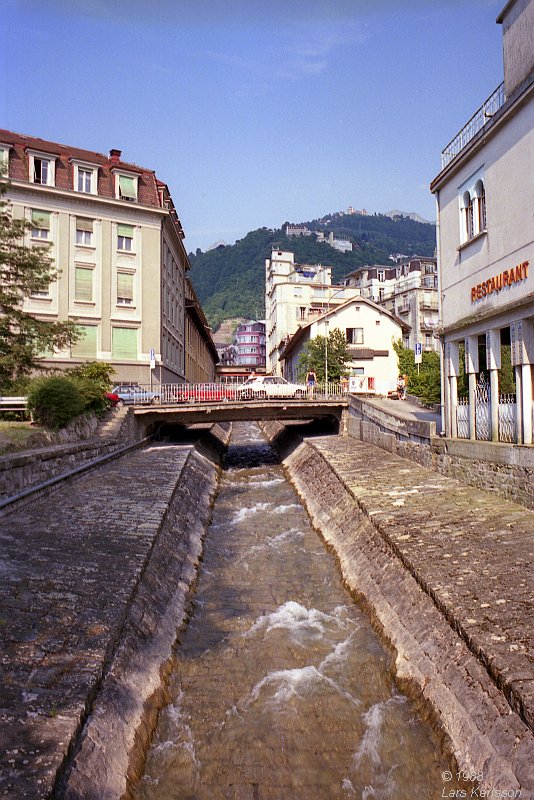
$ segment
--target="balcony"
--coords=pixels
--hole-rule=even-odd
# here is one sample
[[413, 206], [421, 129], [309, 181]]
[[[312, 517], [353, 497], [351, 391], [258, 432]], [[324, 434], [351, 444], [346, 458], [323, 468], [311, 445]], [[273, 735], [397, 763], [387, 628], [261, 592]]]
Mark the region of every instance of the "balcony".
[[406, 314], [410, 313], [410, 305], [408, 304], [405, 304], [398, 306], [396, 312], [398, 314]]
[[504, 81], [482, 105], [454, 138], [449, 143], [442, 152], [441, 157], [441, 166], [442, 170], [457, 156], [478, 133], [492, 119], [495, 114], [503, 105], [505, 101]]

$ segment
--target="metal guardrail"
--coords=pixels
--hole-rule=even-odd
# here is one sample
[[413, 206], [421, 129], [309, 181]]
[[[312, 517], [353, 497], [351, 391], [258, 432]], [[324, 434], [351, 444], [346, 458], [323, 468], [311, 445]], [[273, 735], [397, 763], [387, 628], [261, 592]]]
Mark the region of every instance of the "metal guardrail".
[[25, 411], [27, 408], [27, 398], [24, 396], [15, 396], [11, 397], [3, 396], [0, 399], [0, 411]]
[[347, 384], [339, 382], [328, 382], [327, 384], [319, 383], [311, 390], [303, 384], [292, 384], [291, 390], [283, 385], [263, 388], [251, 388], [243, 384], [207, 383], [180, 383], [153, 385], [139, 385], [138, 390], [127, 403], [134, 406], [147, 405], [174, 405], [194, 403], [209, 403], [278, 400], [306, 400], [315, 401], [338, 397], [347, 396]]
[[490, 96], [475, 113], [459, 132], [447, 145], [442, 152], [441, 157], [441, 168], [444, 169], [492, 118], [505, 102], [504, 81]]

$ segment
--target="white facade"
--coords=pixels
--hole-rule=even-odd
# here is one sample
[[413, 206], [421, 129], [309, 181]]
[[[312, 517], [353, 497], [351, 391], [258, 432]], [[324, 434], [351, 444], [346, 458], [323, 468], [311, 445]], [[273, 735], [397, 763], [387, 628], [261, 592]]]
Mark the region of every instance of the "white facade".
[[331, 284], [331, 268], [320, 265], [299, 265], [294, 263], [294, 253], [286, 251], [273, 250], [270, 259], [266, 259], [266, 373], [281, 375], [281, 369], [279, 361], [280, 347], [299, 327], [325, 313], [328, 309], [344, 302], [348, 299], [359, 295], [359, 290], [352, 287], [337, 286]]
[[284, 376], [289, 380], [296, 380], [300, 378], [298, 364], [300, 355], [307, 342], [317, 336], [327, 337], [334, 329], [340, 329], [347, 340], [351, 361], [347, 366], [347, 375], [365, 379], [365, 386], [370, 392], [386, 396], [388, 392], [396, 388], [398, 375], [398, 359], [392, 343], [402, 337], [403, 327], [401, 322], [375, 303], [363, 298], [353, 298], [337, 308], [332, 310], [300, 329], [287, 344], [283, 352], [284, 366]]
[[[504, 25], [505, 81], [472, 119], [479, 120], [478, 129], [471, 123], [448, 145], [443, 154], [443, 169], [430, 186], [436, 197], [439, 223], [438, 244], [443, 333], [444, 379], [444, 427], [448, 436], [532, 444], [534, 337], [534, 274], [530, 266], [534, 255], [534, 190], [532, 177], [534, 166], [534, 50], [532, 43], [534, 0], [510, 0], [498, 20]], [[503, 408], [498, 371], [502, 363], [502, 348], [509, 344], [515, 375], [517, 398], [512, 434], [505, 435], [502, 420]], [[467, 408], [458, 398], [458, 382], [462, 352], [469, 386]], [[483, 424], [482, 411], [487, 415], [487, 424]]]

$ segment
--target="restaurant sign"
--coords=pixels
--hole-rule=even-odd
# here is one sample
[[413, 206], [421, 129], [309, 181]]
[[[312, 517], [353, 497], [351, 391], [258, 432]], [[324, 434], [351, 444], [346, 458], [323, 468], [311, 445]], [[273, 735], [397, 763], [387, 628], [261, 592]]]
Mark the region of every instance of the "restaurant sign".
[[524, 281], [528, 276], [529, 261], [525, 261], [520, 264], [493, 277], [476, 285], [471, 288], [471, 301], [476, 302], [486, 297], [507, 287]]

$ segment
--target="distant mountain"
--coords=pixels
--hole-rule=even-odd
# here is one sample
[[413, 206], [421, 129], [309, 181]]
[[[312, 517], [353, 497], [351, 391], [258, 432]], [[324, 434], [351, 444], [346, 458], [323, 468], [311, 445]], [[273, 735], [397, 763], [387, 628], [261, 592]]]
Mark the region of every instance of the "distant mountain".
[[384, 214], [363, 215], [336, 213], [301, 224], [313, 231], [321, 232], [327, 236], [331, 231], [337, 239], [348, 239], [353, 242], [354, 251], [346, 253], [339, 252], [324, 242], [317, 242], [315, 235], [286, 237], [284, 233], [285, 224], [279, 229], [261, 228], [251, 232], [233, 245], [220, 245], [204, 253], [199, 248], [195, 254], [190, 253], [191, 271], [190, 276], [208, 319], [214, 329], [224, 320], [237, 318], [264, 319], [264, 299], [265, 259], [269, 257], [273, 246], [293, 252], [297, 263], [320, 264], [333, 267], [333, 282], [337, 281], [358, 267], [370, 264], [388, 264], [390, 254], [434, 256], [436, 244], [434, 224], [416, 221], [405, 215], [392, 217]]
[[400, 217], [405, 217], [421, 223], [428, 224], [434, 224], [425, 219], [415, 212], [406, 212], [396, 209], [388, 212], [384, 212], [384, 215], [391, 218]]

